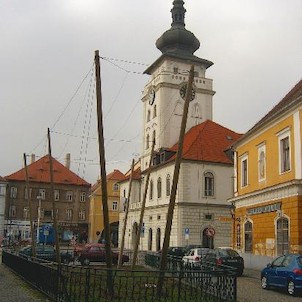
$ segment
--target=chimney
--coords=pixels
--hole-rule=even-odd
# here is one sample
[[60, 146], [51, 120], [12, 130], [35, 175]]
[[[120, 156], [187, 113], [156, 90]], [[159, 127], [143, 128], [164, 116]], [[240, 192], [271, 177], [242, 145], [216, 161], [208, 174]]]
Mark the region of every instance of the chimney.
[[35, 162], [35, 154], [31, 154], [31, 164]]
[[67, 153], [65, 159], [65, 167], [69, 169], [70, 169], [70, 153]]

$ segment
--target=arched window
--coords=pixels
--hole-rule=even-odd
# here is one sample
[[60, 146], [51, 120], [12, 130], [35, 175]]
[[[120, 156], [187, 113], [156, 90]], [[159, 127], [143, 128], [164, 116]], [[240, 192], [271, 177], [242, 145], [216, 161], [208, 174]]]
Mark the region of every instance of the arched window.
[[148, 245], [148, 250], [150, 250], [151, 252], [152, 248], [152, 228], [149, 229]]
[[171, 188], [170, 175], [168, 174], [166, 178], [166, 196], [170, 196]]
[[289, 252], [289, 222], [287, 218], [286, 217], [282, 217], [277, 220], [276, 229], [277, 227], [277, 255], [281, 255], [285, 254]]
[[153, 180], [150, 180], [149, 191], [149, 197], [151, 201], [153, 198]]
[[159, 228], [157, 229], [156, 238], [156, 251], [159, 251], [161, 248], [161, 229]]
[[152, 139], [152, 144], [154, 142], [155, 145], [156, 143], [156, 132], [154, 129]]
[[214, 196], [214, 175], [210, 172], [206, 172], [204, 175], [204, 196]]
[[154, 119], [157, 115], [157, 107], [158, 106], [154, 105], [153, 117]]
[[149, 142], [150, 138], [149, 134], [147, 134], [146, 139], [146, 149], [149, 149]]
[[152, 111], [148, 110], [147, 115], [147, 122], [149, 122], [151, 117], [151, 112]]
[[248, 221], [247, 221], [244, 226], [245, 240], [245, 252], [252, 252], [253, 250], [253, 236], [252, 231], [253, 225], [252, 227], [252, 222]]
[[161, 177], [159, 177], [157, 181], [157, 198], [161, 198], [162, 192], [162, 184]]

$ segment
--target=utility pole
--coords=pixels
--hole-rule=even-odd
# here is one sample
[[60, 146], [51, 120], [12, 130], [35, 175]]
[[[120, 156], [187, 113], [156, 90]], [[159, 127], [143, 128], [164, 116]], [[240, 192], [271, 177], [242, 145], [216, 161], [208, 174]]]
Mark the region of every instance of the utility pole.
[[30, 188], [29, 181], [28, 169], [27, 167], [26, 154], [24, 153], [23, 155], [24, 159], [24, 163], [26, 178], [26, 186], [28, 202], [29, 210], [29, 216], [31, 232], [32, 244], [32, 251], [33, 257], [36, 257], [36, 241], [34, 232], [33, 217], [32, 204]]
[[125, 213], [124, 222], [121, 239], [121, 243], [119, 256], [118, 263], [118, 268], [120, 268], [122, 264], [122, 259], [124, 247], [125, 235], [127, 223], [128, 214], [129, 210], [130, 199], [131, 195], [132, 184], [134, 167], [134, 158], [132, 161], [130, 178], [128, 194], [126, 205]]
[[97, 112], [98, 128], [99, 154], [100, 160], [101, 180], [102, 194], [103, 216], [104, 223], [105, 243], [106, 258], [107, 272], [107, 283], [109, 295], [113, 297], [114, 290], [113, 286], [112, 269], [112, 255], [110, 241], [110, 228], [108, 206], [107, 179], [106, 173], [104, 140], [103, 125], [102, 99], [101, 84], [100, 65], [100, 61], [99, 52], [97, 49], [95, 52], [95, 62], [96, 84]]
[[161, 294], [164, 278], [164, 272], [167, 266], [167, 253], [170, 241], [171, 229], [172, 223], [175, 204], [179, 174], [181, 161], [182, 157], [184, 136], [186, 127], [189, 104], [191, 99], [192, 91], [192, 85], [194, 77], [194, 66], [192, 65], [190, 70], [188, 83], [187, 87], [182, 119], [180, 132], [179, 137], [178, 148], [176, 156], [172, 187], [167, 216], [167, 220], [166, 224], [164, 240], [162, 250], [160, 262], [160, 269], [159, 267], [160, 272], [158, 281], [157, 292], [158, 296], [162, 295]]
[[55, 201], [54, 194], [54, 185], [53, 166], [52, 158], [51, 143], [50, 130], [48, 127], [48, 148], [49, 158], [50, 178], [50, 198], [52, 201], [53, 220], [55, 233], [56, 256], [56, 260], [58, 264], [59, 268], [61, 264], [60, 253], [59, 238], [58, 233], [57, 214]]
[[138, 248], [140, 240], [141, 231], [143, 224], [143, 222], [145, 207], [147, 195], [149, 184], [149, 180], [151, 172], [151, 168], [152, 164], [154, 150], [155, 144], [155, 140], [154, 138], [152, 145], [148, 169], [145, 183], [145, 187], [144, 194], [141, 207], [140, 219], [139, 223], [138, 232], [139, 233], [137, 237], [136, 238], [134, 249], [133, 259], [132, 266], [132, 270], [134, 270], [134, 267], [136, 263], [138, 251]]

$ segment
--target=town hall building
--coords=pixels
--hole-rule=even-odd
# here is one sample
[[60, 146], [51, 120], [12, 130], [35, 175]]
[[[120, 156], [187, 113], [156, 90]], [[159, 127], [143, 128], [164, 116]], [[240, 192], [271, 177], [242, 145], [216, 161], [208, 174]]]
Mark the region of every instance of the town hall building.
[[[185, 9], [183, 0], [173, 1], [171, 28], [165, 32], [156, 42], [156, 46], [163, 54], [144, 72], [150, 76], [149, 82], [145, 86], [142, 97], [143, 109], [143, 143], [140, 161], [136, 165], [136, 176], [132, 184], [125, 239], [125, 248], [133, 248], [136, 237], [139, 233], [141, 237], [139, 248], [143, 250], [161, 250], [163, 242], [177, 150], [185, 97], [190, 67], [194, 65], [194, 78], [185, 134], [178, 186], [170, 240], [170, 246], [200, 245], [206, 247], [231, 246], [232, 238], [232, 223], [231, 208], [227, 200], [232, 197], [233, 189], [233, 157], [230, 147], [241, 135], [218, 124], [212, 120], [213, 114], [213, 97], [215, 93], [212, 79], [206, 78], [206, 71], [213, 63], [205, 59], [197, 57], [193, 53], [199, 48], [200, 43], [193, 33], [185, 29]], [[155, 141], [155, 150], [151, 160], [152, 164], [142, 230], [138, 231], [142, 200], [146, 184], [145, 181], [150, 160], [153, 141]], [[129, 177], [120, 183], [121, 200], [125, 200], [129, 190]], [[119, 236], [121, 236], [125, 214], [123, 210], [120, 214], [120, 225]]]

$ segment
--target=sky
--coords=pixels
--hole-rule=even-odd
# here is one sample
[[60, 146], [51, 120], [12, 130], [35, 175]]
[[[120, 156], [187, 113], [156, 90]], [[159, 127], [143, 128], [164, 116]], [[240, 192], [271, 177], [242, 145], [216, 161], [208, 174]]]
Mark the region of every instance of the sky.
[[[47, 129], [50, 129], [52, 155], [64, 165], [66, 153], [71, 153], [71, 170], [92, 184], [96, 182], [100, 175], [96, 115], [96, 104], [94, 80], [94, 52], [99, 49], [100, 55], [106, 163], [107, 174], [116, 169], [125, 172], [130, 168], [132, 159], [138, 159], [142, 149], [142, 91], [150, 76], [142, 73], [162, 54], [155, 46], [156, 41], [171, 25], [172, 0], [5, 0], [0, 1], [0, 177], [9, 175], [24, 167], [23, 154], [27, 154], [27, 163], [30, 164], [31, 154], [35, 154], [36, 160], [47, 154]], [[240, 133], [246, 132], [284, 97], [289, 90], [302, 78], [302, 0], [296, 0], [185, 0], [185, 7], [187, 11], [185, 17], [186, 29], [194, 33], [201, 45], [194, 55], [215, 62], [207, 71], [206, 77], [213, 79], [213, 86], [216, 93], [213, 99], [213, 121]]]

